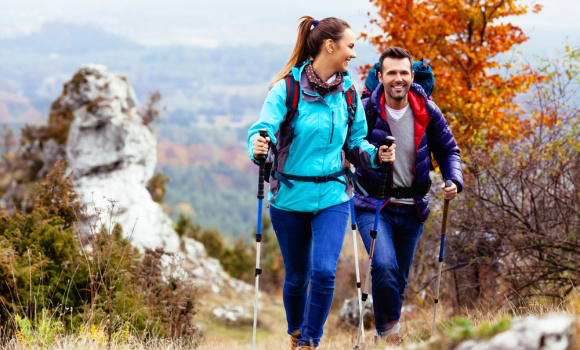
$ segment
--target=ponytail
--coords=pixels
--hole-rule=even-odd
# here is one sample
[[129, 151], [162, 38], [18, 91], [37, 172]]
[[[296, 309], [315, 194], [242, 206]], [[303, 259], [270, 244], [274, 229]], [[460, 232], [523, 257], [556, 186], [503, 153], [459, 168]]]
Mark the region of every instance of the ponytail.
[[310, 16], [304, 16], [299, 19], [298, 36], [294, 49], [289, 60], [282, 69], [273, 79], [272, 85], [273, 85], [290, 73], [293, 67], [316, 57], [320, 51], [324, 42], [329, 39], [335, 41], [339, 41], [342, 37], [345, 30], [351, 27], [346, 21], [332, 17], [325, 18], [319, 21]]

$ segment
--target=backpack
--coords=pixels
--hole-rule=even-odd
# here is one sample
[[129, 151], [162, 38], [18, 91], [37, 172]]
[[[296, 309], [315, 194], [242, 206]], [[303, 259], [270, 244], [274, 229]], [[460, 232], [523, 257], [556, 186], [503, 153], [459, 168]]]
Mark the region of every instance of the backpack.
[[414, 82], [418, 84], [422, 87], [425, 92], [427, 96], [431, 96], [432, 94], [435, 83], [434, 75], [430, 66], [430, 60], [422, 57], [421, 61], [413, 63], [414, 78]]
[[[336, 181], [345, 184], [339, 177], [348, 174], [352, 180], [354, 176], [348, 167], [335, 173], [323, 176], [300, 176], [282, 173], [278, 172], [277, 156], [279, 152], [290, 147], [294, 137], [291, 123], [293, 118], [297, 111], [301, 91], [299, 82], [294, 79], [292, 72], [284, 78], [286, 83], [287, 88], [286, 105], [287, 111], [279, 127], [279, 135], [277, 144], [270, 143], [270, 150], [272, 151], [268, 157], [265, 164], [265, 181], [270, 182], [270, 176], [274, 177], [290, 188], [294, 186], [289, 180], [303, 181], [319, 183], [331, 181]], [[357, 104], [357, 94], [354, 85], [343, 93], [347, 102], [348, 117], [347, 122], [348, 127], [347, 136], [343, 149], [346, 158], [348, 155], [348, 146], [351, 126], [354, 122]], [[283, 133], [286, 137], [282, 137]]]
[[[414, 82], [420, 85], [428, 96], [432, 95], [433, 90], [435, 83], [434, 75], [430, 66], [430, 60], [426, 58], [422, 58], [420, 62], [413, 62]], [[378, 72], [380, 68], [378, 61], [369, 71], [369, 73], [365, 81], [365, 87], [367, 88], [360, 97], [362, 99], [369, 97], [379, 83], [378, 76]]]

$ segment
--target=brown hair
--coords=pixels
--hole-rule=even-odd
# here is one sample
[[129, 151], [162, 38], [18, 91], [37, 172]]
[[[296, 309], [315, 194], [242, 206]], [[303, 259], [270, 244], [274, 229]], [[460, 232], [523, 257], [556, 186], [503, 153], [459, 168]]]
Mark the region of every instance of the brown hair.
[[384, 59], [388, 57], [389, 58], [402, 59], [406, 58], [409, 59], [410, 63], [410, 67], [411, 71], [413, 70], [412, 65], [413, 67], [413, 60], [411, 52], [403, 48], [399, 47], [390, 47], [383, 51], [379, 59], [380, 71], [382, 75], [383, 71], [383, 63]]
[[320, 51], [324, 42], [329, 39], [338, 42], [343, 36], [345, 30], [352, 27], [346, 21], [333, 17], [328, 17], [321, 20], [313, 27], [316, 20], [312, 17], [308, 16], [304, 16], [299, 19], [298, 36], [294, 49], [289, 60], [279, 73], [274, 78], [272, 84], [274, 84], [289, 74], [294, 66], [307, 61], [316, 57]]

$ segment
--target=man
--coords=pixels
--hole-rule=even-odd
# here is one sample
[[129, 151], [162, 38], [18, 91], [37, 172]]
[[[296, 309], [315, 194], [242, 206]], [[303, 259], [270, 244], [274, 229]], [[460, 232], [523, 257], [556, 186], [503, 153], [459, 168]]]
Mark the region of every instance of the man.
[[[375, 317], [376, 337], [386, 339], [387, 343], [399, 343], [400, 315], [409, 272], [417, 244], [430, 211], [428, 192], [431, 184], [429, 175], [432, 153], [440, 168], [443, 178], [451, 180], [454, 184], [448, 188], [441, 184], [444, 199], [454, 199], [463, 186], [460, 152], [455, 140], [439, 108], [429, 100], [420, 86], [413, 83], [412, 54], [403, 48], [392, 47], [385, 50], [380, 56], [378, 78], [380, 83], [369, 98], [363, 101], [368, 121], [377, 120], [369, 127], [368, 140], [374, 144], [390, 135], [395, 136], [396, 152], [394, 163], [388, 166], [385, 195], [387, 199], [381, 210], [371, 269], [373, 298]], [[381, 171], [357, 168], [356, 174], [358, 181], [369, 194], [368, 198], [355, 191], [356, 221], [368, 253], [372, 239], [369, 232], [373, 228]]]

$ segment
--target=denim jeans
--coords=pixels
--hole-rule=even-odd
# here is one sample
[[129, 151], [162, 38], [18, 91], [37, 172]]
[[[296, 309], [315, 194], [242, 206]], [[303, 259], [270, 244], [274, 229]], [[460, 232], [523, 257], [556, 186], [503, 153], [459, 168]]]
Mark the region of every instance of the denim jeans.
[[[395, 326], [399, 320], [410, 268], [413, 260], [413, 256], [420, 237], [423, 231], [423, 226], [415, 206], [401, 206], [387, 205], [382, 209], [378, 226], [371, 269], [373, 304], [375, 316], [375, 328], [379, 333]], [[367, 251], [369, 252], [372, 239], [369, 231], [373, 229], [375, 218], [375, 213], [366, 211], [356, 211], [355, 215], [358, 228]]]
[[318, 346], [331, 305], [334, 291], [334, 285], [338, 260], [344, 240], [349, 213], [349, 201], [322, 210], [315, 214], [304, 212], [293, 212], [281, 210], [271, 206], [270, 213], [272, 224], [280, 246], [285, 268], [285, 278], [283, 290], [283, 299], [288, 326], [287, 333], [291, 334], [297, 330], [301, 331], [300, 345]]

